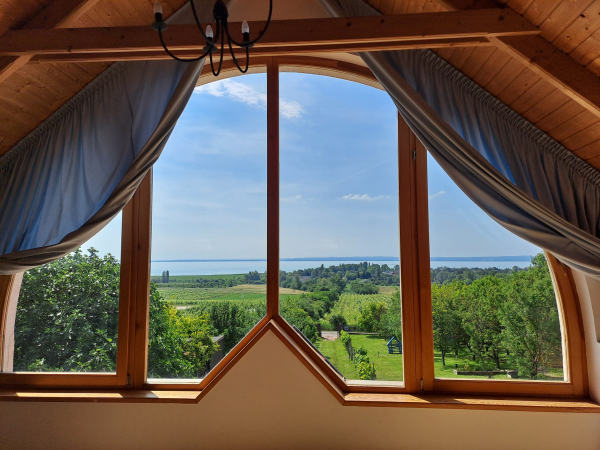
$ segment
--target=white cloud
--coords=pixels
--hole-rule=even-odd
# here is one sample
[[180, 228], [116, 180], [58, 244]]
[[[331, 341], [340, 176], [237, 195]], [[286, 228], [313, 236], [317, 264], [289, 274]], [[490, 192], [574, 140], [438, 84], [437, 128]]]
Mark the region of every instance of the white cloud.
[[295, 195], [297, 196], [287, 197], [282, 197], [281, 196], [280, 201], [285, 202], [297, 202], [301, 200], [302, 199], [301, 195]]
[[440, 191], [434, 194], [430, 194], [428, 197], [429, 201], [430, 201], [436, 198], [437, 197], [445, 194], [445, 191]]
[[367, 194], [360, 195], [358, 194], [350, 194], [342, 197], [342, 199], [346, 200], [357, 201], [374, 201], [391, 198], [390, 196], [380, 195], [381, 196], [372, 197]]
[[[252, 87], [240, 82], [230, 79], [221, 80], [197, 87], [193, 90], [197, 94], [205, 94], [217, 97], [226, 97], [245, 104], [254, 105], [261, 107], [266, 107], [267, 95], [259, 92]], [[280, 99], [280, 112], [285, 118], [292, 119], [300, 118], [304, 112], [302, 107], [298, 102], [284, 99]]]
[[280, 113], [285, 117], [289, 119], [293, 119], [300, 118], [303, 112], [303, 110], [301, 106], [298, 102], [286, 100], [284, 99], [280, 99]]

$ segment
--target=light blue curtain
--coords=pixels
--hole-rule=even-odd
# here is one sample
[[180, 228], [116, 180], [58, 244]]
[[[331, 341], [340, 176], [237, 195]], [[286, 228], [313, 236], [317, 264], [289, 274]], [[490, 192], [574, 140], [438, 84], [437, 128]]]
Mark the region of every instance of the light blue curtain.
[[[384, 52], [368, 52], [359, 54], [390, 95], [405, 121], [440, 165], [463, 191], [494, 220], [520, 237], [551, 252], [571, 266], [595, 278], [600, 278], [600, 173], [520, 116], [428, 49]], [[333, 16], [373, 15], [378, 13], [361, 0], [320, 0], [327, 12]]]
[[203, 62], [188, 64], [171, 61], [146, 61], [114, 64], [92, 82], [39, 127], [0, 159], [0, 274], [6, 274], [24, 270], [56, 259], [74, 250], [105, 226], [126, 204], [150, 167], [158, 157], [190, 96], [203, 66]]

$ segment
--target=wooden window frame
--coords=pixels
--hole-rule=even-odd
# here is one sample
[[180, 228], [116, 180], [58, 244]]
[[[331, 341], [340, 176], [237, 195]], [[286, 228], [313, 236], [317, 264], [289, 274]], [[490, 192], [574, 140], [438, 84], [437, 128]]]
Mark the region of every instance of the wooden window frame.
[[[441, 400], [428, 403], [449, 406], [445, 395], [509, 395], [515, 397], [551, 397], [588, 398], [587, 370], [581, 313], [571, 270], [551, 255], [547, 255], [557, 295], [561, 321], [566, 382], [444, 379], [434, 377], [427, 182], [427, 151], [398, 115], [398, 140], [399, 216], [404, 378], [403, 386], [393, 383], [368, 384], [348, 382], [329, 366], [327, 361], [279, 315], [279, 69], [306, 71], [347, 79], [378, 87], [378, 81], [367, 68], [350, 63], [322, 58], [295, 56], [255, 58], [252, 72], [261, 72], [266, 65], [267, 79], [267, 314], [213, 369], [205, 378], [193, 383], [171, 380], [147, 382], [152, 198], [152, 171], [148, 173], [123, 212], [121, 274], [117, 361], [117, 373], [0, 373], [0, 389], [33, 389], [33, 395], [44, 390], [90, 390], [94, 392], [76, 398], [93, 400], [166, 401], [194, 402], [204, 396], [265, 332], [273, 331], [342, 403], [347, 405], [422, 406], [413, 395], [432, 395]], [[13, 330], [21, 274], [0, 277], [0, 361], [2, 370], [9, 370], [3, 361], [10, 357], [7, 342]], [[225, 61], [222, 77], [228, 77], [235, 68], [231, 61]], [[68, 395], [46, 394], [53, 400], [75, 398]], [[497, 409], [521, 409], [508, 402]], [[24, 398], [7, 391], [5, 399]], [[476, 397], [472, 404], [485, 401], [486, 397]], [[469, 400], [464, 400], [457, 407], [469, 407]], [[102, 391], [120, 391], [116, 397]], [[577, 411], [588, 407], [568, 405]], [[533, 409], [550, 408], [554, 407], [544, 404]], [[397, 400], [410, 394], [411, 400]], [[200, 79], [211, 76], [205, 72]]]

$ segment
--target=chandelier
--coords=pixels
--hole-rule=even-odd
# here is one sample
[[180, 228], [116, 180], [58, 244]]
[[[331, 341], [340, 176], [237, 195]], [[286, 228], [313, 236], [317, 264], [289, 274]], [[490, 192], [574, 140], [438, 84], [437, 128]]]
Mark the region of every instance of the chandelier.
[[[194, 0], [190, 0], [190, 5], [198, 28], [207, 45], [203, 47], [203, 54], [194, 58], [180, 58], [173, 54], [167, 47], [164, 41], [162, 33], [168, 29], [168, 25], [162, 19], [163, 13], [161, 5], [159, 0], [157, 0], [154, 5], [155, 22], [151, 25], [154, 30], [158, 32], [161, 44], [168, 55], [175, 60], [183, 62], [191, 62], [199, 60], [209, 55], [211, 70], [214, 76], [218, 76], [221, 71], [224, 55], [225, 41], [227, 41], [228, 48], [235, 65], [241, 73], [247, 73], [249, 65], [249, 49], [263, 37], [270, 23], [272, 14], [273, 4], [273, 0], [270, 0], [270, 7], [267, 21], [265, 27], [260, 33], [256, 39], [250, 41], [250, 30], [247, 21], [243, 21], [241, 29], [242, 33], [242, 42], [238, 42], [231, 37], [228, 26], [228, 10], [226, 5], [223, 0], [217, 0], [214, 5], [213, 14], [215, 21], [215, 33], [211, 25], [207, 25], [205, 30], [202, 28], [195, 9]], [[232, 44], [240, 48], [245, 49], [246, 57], [245, 67], [243, 70], [235, 56]], [[213, 53], [219, 52], [219, 42], [220, 44], [220, 54], [218, 67], [216, 72], [213, 61]]]

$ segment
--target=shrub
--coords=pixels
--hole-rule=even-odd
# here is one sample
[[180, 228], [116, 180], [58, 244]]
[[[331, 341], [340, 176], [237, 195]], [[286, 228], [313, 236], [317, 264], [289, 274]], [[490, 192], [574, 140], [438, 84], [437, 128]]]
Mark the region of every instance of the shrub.
[[333, 326], [334, 330], [338, 330], [341, 325], [342, 327], [347, 324], [346, 323], [346, 319], [340, 314], [331, 314], [328, 319], [329, 323]]
[[369, 363], [367, 357], [367, 361], [363, 361], [356, 366], [358, 370], [360, 380], [372, 380], [376, 379], [376, 373], [374, 365]]

